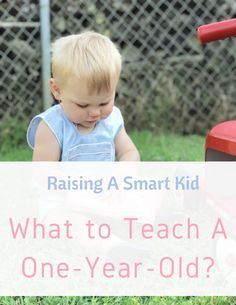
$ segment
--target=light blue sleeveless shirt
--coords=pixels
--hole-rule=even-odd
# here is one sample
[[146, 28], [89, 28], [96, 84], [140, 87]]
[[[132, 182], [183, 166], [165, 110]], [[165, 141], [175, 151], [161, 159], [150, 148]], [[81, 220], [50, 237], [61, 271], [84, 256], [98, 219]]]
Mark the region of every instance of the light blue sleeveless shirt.
[[114, 106], [111, 114], [105, 119], [99, 121], [91, 132], [87, 134], [81, 134], [77, 128], [77, 126], [70, 121], [64, 112], [60, 104], [58, 104], [33, 118], [29, 125], [27, 133], [27, 142], [32, 149], [34, 148], [35, 136], [38, 126], [41, 120], [44, 120], [55, 136], [61, 148], [61, 156], [60, 161], [115, 161], [115, 149], [114, 142], [115, 138], [124, 125], [122, 115], [119, 109]]

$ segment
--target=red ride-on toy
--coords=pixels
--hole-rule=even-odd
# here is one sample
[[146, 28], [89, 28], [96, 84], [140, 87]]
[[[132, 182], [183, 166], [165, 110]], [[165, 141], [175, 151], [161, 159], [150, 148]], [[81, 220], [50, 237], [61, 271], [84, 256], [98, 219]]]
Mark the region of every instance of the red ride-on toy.
[[[205, 161], [236, 161], [236, 120], [219, 123], [213, 127], [207, 135], [205, 145]], [[214, 250], [217, 258], [217, 264], [220, 270], [222, 270], [226, 275], [230, 275], [231, 271], [236, 268], [236, 224], [234, 216], [235, 210], [235, 198], [221, 200], [217, 207], [224, 212], [222, 215], [226, 215], [225, 218], [230, 220], [226, 221], [229, 229], [229, 235], [227, 240], [220, 238], [216, 241]], [[198, 38], [202, 44], [234, 36], [236, 36], [236, 19], [229, 19], [231, 20], [222, 21], [200, 26], [197, 31]]]
[[[236, 120], [234, 121], [227, 121], [219, 124], [212, 128], [208, 134], [206, 138], [205, 149], [205, 161], [236, 161]], [[200, 26], [197, 30], [197, 35], [200, 42], [204, 44], [209, 42], [227, 38], [229, 37], [236, 36], [236, 19], [229, 19], [231, 20], [222, 21]]]
[[236, 120], [233, 121], [227, 121], [219, 124], [212, 128], [208, 134], [206, 138], [205, 149], [205, 161], [236, 161]]

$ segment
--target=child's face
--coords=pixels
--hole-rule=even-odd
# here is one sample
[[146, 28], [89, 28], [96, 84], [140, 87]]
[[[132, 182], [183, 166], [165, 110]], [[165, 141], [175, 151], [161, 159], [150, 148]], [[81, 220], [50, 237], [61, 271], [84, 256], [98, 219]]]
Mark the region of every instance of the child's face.
[[114, 85], [112, 89], [108, 92], [102, 92], [98, 94], [89, 94], [86, 87], [82, 85], [75, 80], [72, 80], [67, 83], [66, 87], [60, 92], [60, 96], [61, 104], [66, 114], [71, 121], [79, 126], [90, 129], [94, 128], [97, 122], [105, 118], [111, 114], [113, 108], [115, 95], [115, 90], [116, 86]]

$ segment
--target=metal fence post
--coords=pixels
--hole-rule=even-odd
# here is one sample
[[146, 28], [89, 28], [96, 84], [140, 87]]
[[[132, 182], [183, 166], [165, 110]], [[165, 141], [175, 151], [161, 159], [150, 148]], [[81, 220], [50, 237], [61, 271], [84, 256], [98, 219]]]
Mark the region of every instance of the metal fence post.
[[52, 102], [52, 99], [49, 86], [49, 80], [51, 76], [50, 61], [50, 9], [49, 0], [40, 0], [40, 19], [41, 39], [42, 61], [42, 75], [43, 97], [43, 103], [44, 109], [49, 108]]

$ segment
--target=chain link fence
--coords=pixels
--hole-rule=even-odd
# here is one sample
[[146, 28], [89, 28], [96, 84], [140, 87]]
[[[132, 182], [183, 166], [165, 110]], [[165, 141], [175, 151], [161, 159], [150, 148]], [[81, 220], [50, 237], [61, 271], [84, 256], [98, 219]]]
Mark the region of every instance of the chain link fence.
[[[123, 69], [117, 93], [116, 103], [122, 110], [128, 128], [148, 129], [156, 132], [164, 130], [185, 134], [190, 133], [206, 133], [209, 128], [217, 122], [224, 120], [236, 118], [236, 88], [235, 84], [236, 74], [236, 39], [230, 39], [201, 46], [196, 38], [196, 28], [202, 24], [232, 18], [236, 15], [236, 6], [234, 0], [184, 0], [147, 0], [106, 1], [78, 0], [51, 0], [50, 4], [52, 41], [62, 36], [87, 30], [93, 30], [109, 36], [118, 46], [123, 56]], [[1, 58], [0, 75], [0, 129], [7, 121], [29, 121], [32, 116], [43, 109], [41, 82], [41, 61], [39, 19], [39, 1], [19, 0], [12, 1], [0, 0], [0, 54]]]
[[40, 51], [40, 36], [39, 27], [38, 8], [36, 3], [17, 1], [0, 1], [0, 90], [0, 125], [9, 123], [13, 118], [16, 122], [28, 119], [34, 113], [38, 111], [41, 107], [41, 80], [40, 76], [41, 72]]

